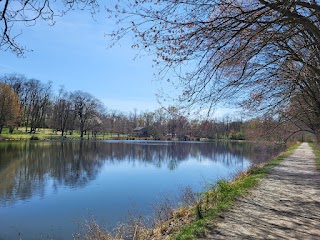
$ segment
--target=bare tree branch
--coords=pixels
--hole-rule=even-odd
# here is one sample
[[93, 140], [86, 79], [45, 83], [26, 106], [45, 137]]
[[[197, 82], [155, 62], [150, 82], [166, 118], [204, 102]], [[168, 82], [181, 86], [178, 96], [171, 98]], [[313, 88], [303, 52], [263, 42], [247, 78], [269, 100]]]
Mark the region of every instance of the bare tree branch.
[[[55, 19], [64, 15], [69, 11], [75, 9], [75, 8], [84, 10], [85, 9], [89, 10], [92, 15], [100, 8], [97, 0], [72, 0], [68, 1], [62, 0], [58, 1], [48, 0], [41, 1], [35, 0], [7, 0], [3, 2], [0, 1], [0, 22], [0, 50], [5, 51], [11, 51], [21, 57], [27, 49], [15, 40], [22, 34], [22, 32], [17, 23], [24, 23], [27, 27], [34, 26], [39, 21], [44, 21], [51, 25], [55, 24]], [[15, 32], [21, 32], [18, 34]]]

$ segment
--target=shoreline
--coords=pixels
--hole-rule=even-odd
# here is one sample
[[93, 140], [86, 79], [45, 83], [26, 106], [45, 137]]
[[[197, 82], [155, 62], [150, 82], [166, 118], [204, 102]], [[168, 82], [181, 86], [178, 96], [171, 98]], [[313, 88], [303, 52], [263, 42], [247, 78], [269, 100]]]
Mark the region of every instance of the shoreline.
[[[168, 240], [199, 239], [205, 237], [207, 232], [207, 228], [211, 223], [216, 221], [234, 205], [238, 199], [247, 196], [248, 192], [252, 190], [262, 180], [269, 174], [269, 171], [282, 162], [298, 147], [300, 143], [296, 143], [285, 150], [276, 157], [265, 163], [254, 166], [245, 172], [241, 172], [232, 181], [221, 180], [210, 186], [207, 191], [202, 192], [198, 194], [192, 193], [195, 196], [201, 196], [193, 204], [183, 206], [173, 209], [169, 209], [167, 218], [158, 221], [155, 219], [156, 223], [154, 227], [148, 227], [144, 222], [144, 218], [131, 219], [129, 225], [121, 225], [113, 231], [108, 231], [102, 228], [95, 222], [88, 226], [87, 233], [85, 228], [84, 233], [87, 239], [107, 240], [113, 240], [126, 239], [124, 236], [130, 237], [130, 239], [143, 240]], [[121, 226], [125, 226], [122, 232], [118, 232]]]
[[[237, 177], [230, 181], [221, 180], [210, 189], [208, 191], [201, 193], [202, 197], [195, 205], [187, 207], [193, 211], [193, 217], [194, 219], [192, 223], [188, 223], [184, 226], [180, 225], [179, 230], [171, 232], [168, 238], [163, 238], [163, 235], [158, 238], [152, 238], [156, 240], [165, 239], [173, 239], [177, 240], [184, 239], [197, 239], [205, 236], [208, 222], [212, 222], [217, 220], [235, 204], [238, 198], [246, 196], [250, 190], [254, 188], [258, 183], [268, 175], [270, 170], [277, 166], [296, 150], [300, 144], [298, 143], [288, 148], [277, 156], [266, 163], [258, 166], [254, 166], [246, 172], [239, 173]], [[171, 221], [169, 219], [169, 224], [173, 225]]]
[[82, 138], [78, 137], [70, 137], [72, 138], [58, 136], [46, 138], [34, 138], [33, 140], [33, 137], [38, 137], [33, 135], [29, 135], [28, 137], [22, 138], [5, 138], [0, 135], [0, 142], [3, 141], [58, 141], [109, 141], [107, 140], [114, 141], [146, 141], [146, 142], [150, 141], [159, 142], [163, 141], [168, 142], [219, 142], [252, 143], [259, 143], [276, 144], [283, 145], [287, 143], [281, 142], [276, 142], [261, 140], [263, 141], [249, 140], [245, 140], [247, 139], [242, 140], [220, 139], [207, 139], [203, 138], [199, 140], [199, 139], [194, 138], [194, 139], [187, 140], [183, 140], [175, 138], [161, 138], [157, 139], [151, 138], [141, 138], [121, 137], [103, 138], [99, 137], [95, 138], [89, 137], [91, 138], [85, 137]]

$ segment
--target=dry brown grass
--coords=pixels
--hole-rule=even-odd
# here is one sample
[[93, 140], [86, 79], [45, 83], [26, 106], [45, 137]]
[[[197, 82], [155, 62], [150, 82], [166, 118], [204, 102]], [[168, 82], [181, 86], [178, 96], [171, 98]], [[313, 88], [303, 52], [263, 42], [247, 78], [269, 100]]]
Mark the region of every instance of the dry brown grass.
[[[150, 220], [149, 222], [141, 216], [135, 217], [133, 213], [129, 215], [129, 221], [124, 224], [120, 224], [114, 229], [110, 231], [101, 226], [93, 219], [82, 225], [83, 232], [74, 234], [73, 239], [76, 240], [118, 240], [122, 239], [139, 240], [165, 240], [170, 239], [170, 236], [178, 231], [181, 227], [191, 223], [195, 218], [195, 207], [187, 207], [193, 205], [199, 200], [190, 187], [187, 187], [180, 190], [180, 194], [177, 198], [169, 195], [163, 195], [162, 200], [157, 203], [152, 205], [154, 213], [154, 218], [150, 227]], [[176, 209], [177, 203], [178, 201], [182, 206]]]

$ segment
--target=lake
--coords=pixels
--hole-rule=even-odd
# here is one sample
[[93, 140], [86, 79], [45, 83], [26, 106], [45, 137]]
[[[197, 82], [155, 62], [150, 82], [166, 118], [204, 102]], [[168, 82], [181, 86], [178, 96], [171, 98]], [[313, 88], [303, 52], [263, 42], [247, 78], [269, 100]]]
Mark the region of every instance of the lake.
[[247, 169], [253, 164], [264, 162], [280, 152], [280, 147], [230, 142], [184, 142], [162, 141], [32, 141], [24, 142], [4, 141], [0, 143], [0, 239], [72, 239], [72, 234], [79, 231], [85, 219], [95, 218], [98, 223], [108, 228], [114, 227], [117, 222], [126, 220], [130, 211], [151, 217], [154, 204], [160, 201], [163, 196], [173, 196], [186, 187], [191, 187], [195, 192], [203, 190], [206, 185], [211, 184], [220, 179], [231, 179], [236, 173]]

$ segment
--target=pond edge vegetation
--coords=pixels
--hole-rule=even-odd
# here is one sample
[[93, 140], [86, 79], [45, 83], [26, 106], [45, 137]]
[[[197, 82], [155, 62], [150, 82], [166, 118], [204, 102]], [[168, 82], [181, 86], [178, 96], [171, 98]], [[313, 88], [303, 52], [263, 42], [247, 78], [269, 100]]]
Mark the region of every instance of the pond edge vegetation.
[[301, 143], [297, 142], [288, 144], [286, 150], [271, 160], [265, 163], [253, 166], [247, 172], [240, 172], [232, 181], [220, 180], [213, 184], [208, 185], [204, 192], [194, 194], [189, 188], [185, 191], [183, 196], [185, 204], [176, 209], [170, 208], [166, 203], [157, 205], [156, 209], [162, 217], [154, 219], [154, 223], [153, 228], [148, 227], [141, 215], [137, 218], [130, 216], [129, 224], [122, 224], [114, 229], [113, 234], [100, 226], [93, 220], [86, 223], [84, 232], [76, 235], [73, 239], [79, 239], [94, 240], [92, 239], [105, 240], [132, 239], [137, 240], [189, 240], [198, 239], [205, 236], [207, 226], [212, 225], [224, 212], [232, 207], [238, 198], [243, 197], [251, 189], [257, 185], [269, 172], [273, 168], [279, 164], [291, 154]]
[[309, 144], [313, 150], [313, 154], [314, 153], [316, 158], [315, 159], [316, 167], [320, 172], [320, 144], [314, 143], [316, 142], [311, 142], [313, 143], [309, 143]]

